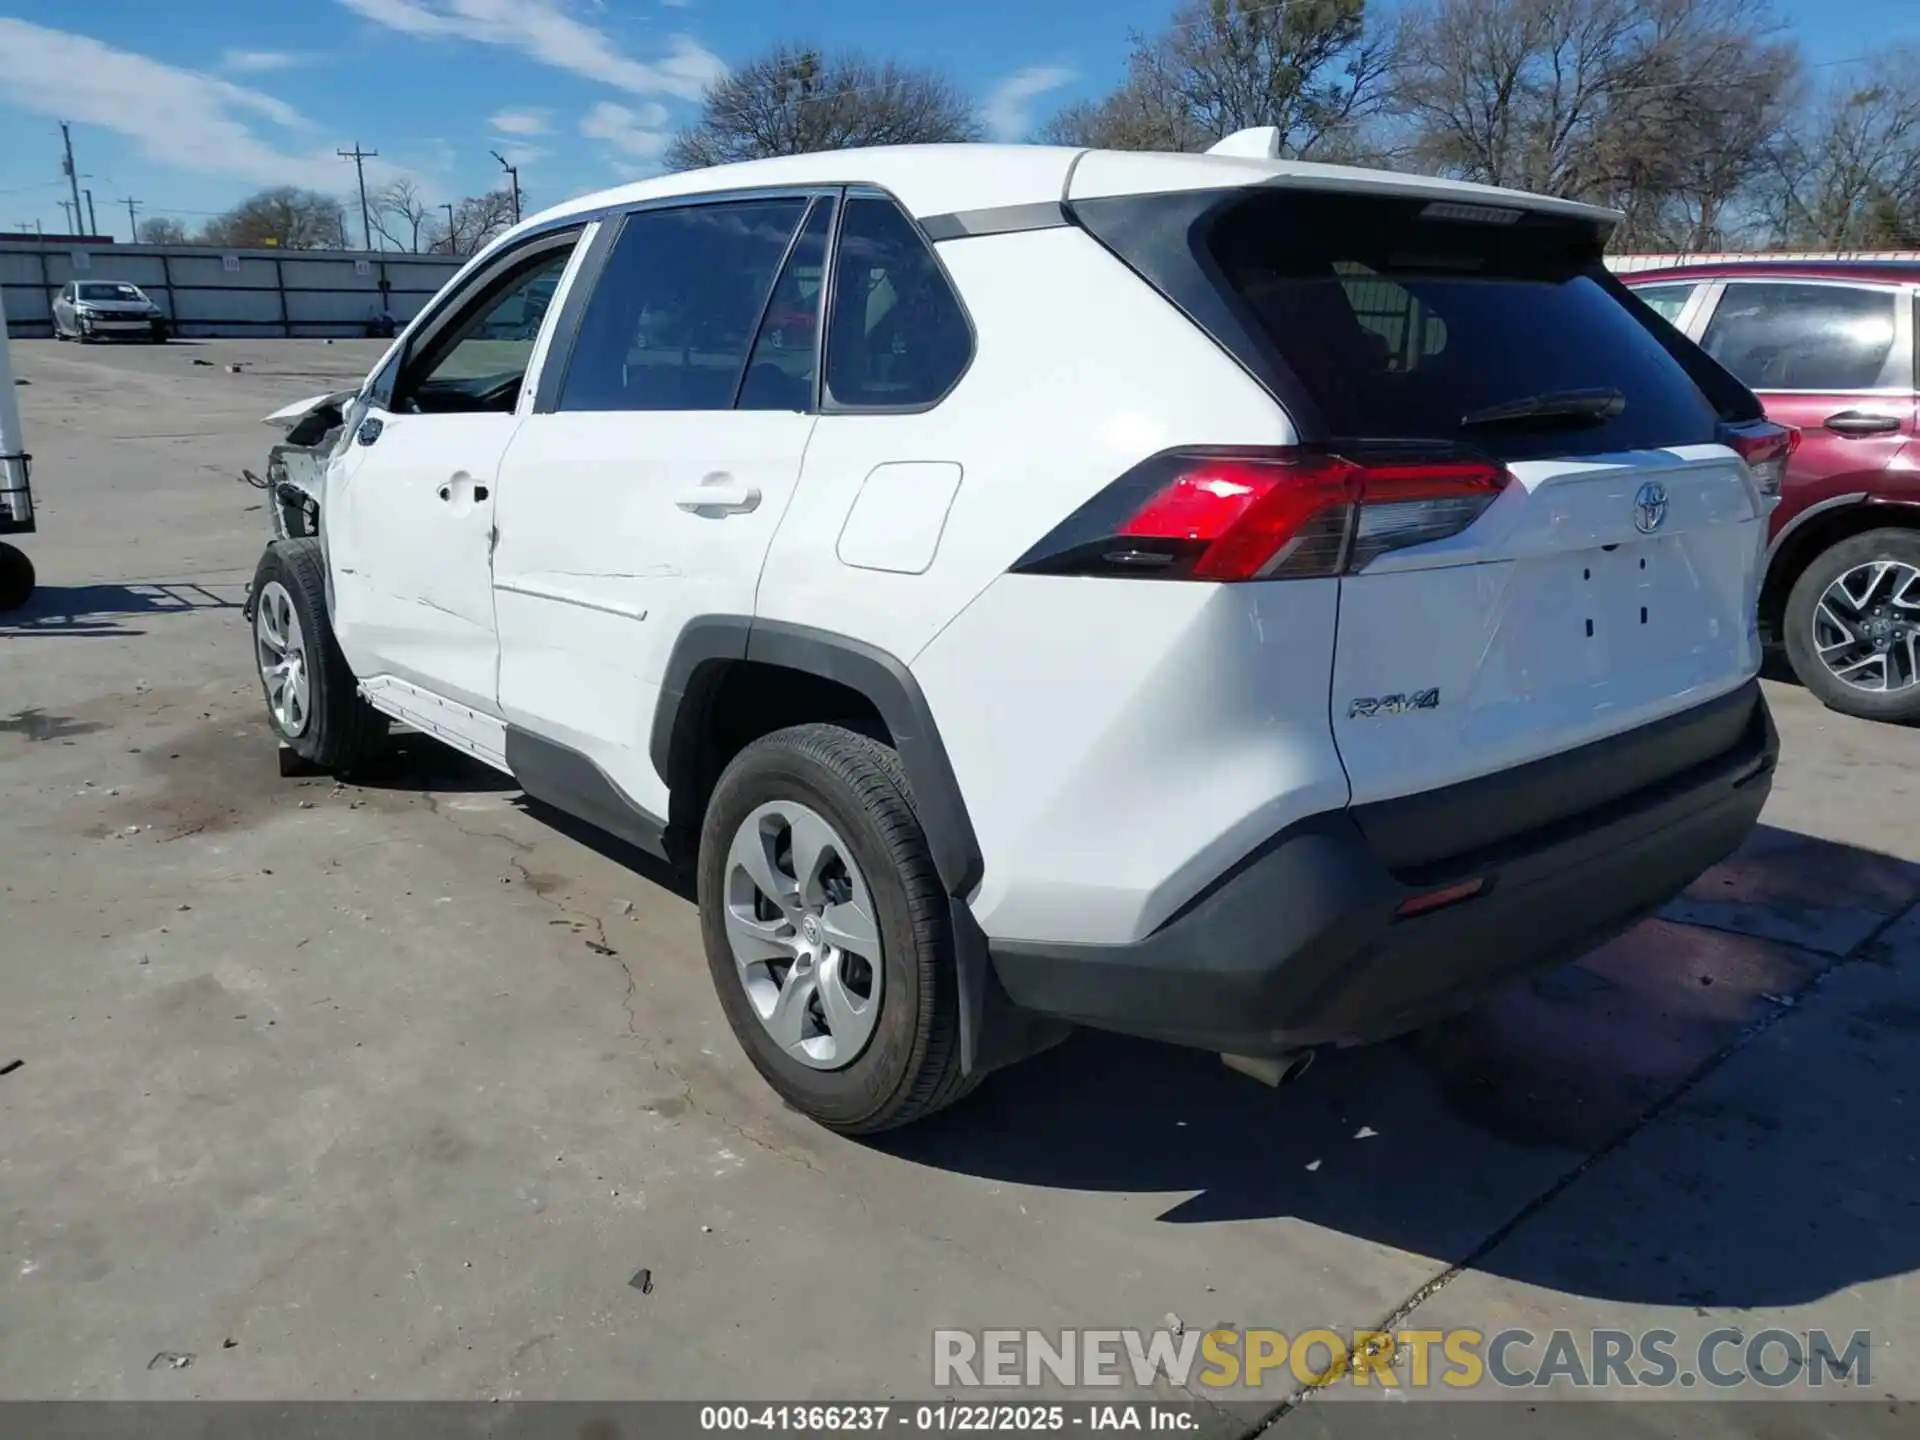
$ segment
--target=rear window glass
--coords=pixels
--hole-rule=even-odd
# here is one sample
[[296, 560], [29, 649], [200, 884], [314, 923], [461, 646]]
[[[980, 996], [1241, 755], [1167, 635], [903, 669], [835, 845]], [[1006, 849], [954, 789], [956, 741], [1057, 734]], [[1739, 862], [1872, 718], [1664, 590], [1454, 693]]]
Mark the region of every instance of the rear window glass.
[[[1223, 281], [1319, 411], [1332, 438], [1464, 443], [1509, 458], [1712, 442], [1719, 416], [1669, 348], [1637, 315], [1615, 298], [1586, 225], [1534, 217], [1507, 225], [1422, 218], [1420, 201], [1295, 194], [1266, 194], [1238, 203], [1214, 221], [1203, 242]], [[1472, 423], [1470, 418], [1541, 395], [1618, 391], [1611, 416]]]

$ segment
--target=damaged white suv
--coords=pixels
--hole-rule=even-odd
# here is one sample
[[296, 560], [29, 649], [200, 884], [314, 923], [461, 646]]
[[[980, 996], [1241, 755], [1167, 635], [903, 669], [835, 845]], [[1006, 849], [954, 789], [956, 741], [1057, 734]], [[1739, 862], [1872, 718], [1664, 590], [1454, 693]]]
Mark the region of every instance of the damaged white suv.
[[281, 458], [308, 463], [259, 568], [249, 613], [274, 728], [310, 762], [349, 768], [399, 719], [509, 774], [531, 797], [694, 870], [707, 954], [722, 1006], [752, 1061], [787, 1101], [836, 1130], [870, 1132], [919, 1118], [1076, 1024], [1280, 1062], [1425, 1026], [1512, 975], [1573, 957], [1657, 907], [1743, 840], [1768, 794], [1778, 746], [1759, 687], [1755, 603], [1768, 512], [1794, 433], [1765, 423], [1755, 398], [1614, 281], [1600, 263], [1613, 213], [1479, 186], [1273, 160], [1271, 134], [1247, 133], [1203, 157], [974, 145], [808, 155], [675, 175], [592, 196], [528, 220], [466, 266], [352, 396], [312, 408]]

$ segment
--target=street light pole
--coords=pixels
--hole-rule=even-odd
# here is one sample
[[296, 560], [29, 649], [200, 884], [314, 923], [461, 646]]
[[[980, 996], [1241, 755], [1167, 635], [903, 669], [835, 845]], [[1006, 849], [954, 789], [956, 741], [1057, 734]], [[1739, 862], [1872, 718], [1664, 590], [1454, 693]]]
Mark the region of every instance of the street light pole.
[[518, 224], [521, 219], [521, 193], [519, 184], [517, 167], [511, 164], [497, 151], [490, 152], [510, 178], [514, 224]]

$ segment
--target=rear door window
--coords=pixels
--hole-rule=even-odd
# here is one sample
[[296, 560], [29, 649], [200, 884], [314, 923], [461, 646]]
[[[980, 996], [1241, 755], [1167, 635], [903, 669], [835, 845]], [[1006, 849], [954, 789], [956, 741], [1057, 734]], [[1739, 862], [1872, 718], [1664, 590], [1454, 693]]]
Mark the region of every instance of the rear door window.
[[1754, 390], [1827, 392], [1872, 389], [1881, 386], [1895, 342], [1897, 292], [1890, 289], [1830, 284], [1739, 281], [1727, 284], [1701, 342], [1706, 351]]
[[[1235, 206], [1213, 225], [1205, 243], [1225, 282], [1316, 404], [1333, 436], [1345, 439], [1466, 443], [1511, 458], [1712, 443], [1718, 416], [1666, 345], [1614, 297], [1587, 228], [1544, 219], [1495, 224], [1422, 217], [1422, 202], [1320, 195], [1263, 195]], [[1578, 423], [1557, 420], [1490, 427], [1469, 418], [1539, 395], [1617, 391], [1618, 413]]]
[[835, 211], [835, 200], [823, 197], [815, 201], [777, 279], [757, 333], [736, 406], [742, 410], [811, 410], [817, 366], [819, 319], [825, 280], [825, 254]]
[[628, 216], [583, 316], [557, 407], [560, 411], [697, 411], [732, 409], [774, 280], [810, 201], [803, 195], [634, 212]]

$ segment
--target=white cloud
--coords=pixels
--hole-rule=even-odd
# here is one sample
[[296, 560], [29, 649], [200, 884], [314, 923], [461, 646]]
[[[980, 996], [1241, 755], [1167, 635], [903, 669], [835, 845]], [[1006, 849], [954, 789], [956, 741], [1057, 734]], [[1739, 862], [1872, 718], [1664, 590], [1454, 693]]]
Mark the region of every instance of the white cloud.
[[307, 63], [310, 57], [293, 52], [281, 51], [228, 49], [223, 52], [220, 63], [222, 70], [245, 73], [263, 73], [291, 68]]
[[525, 168], [545, 158], [550, 153], [546, 149], [529, 145], [512, 145], [502, 149], [499, 154], [507, 163], [519, 168]]
[[994, 140], [1015, 141], [1025, 138], [1032, 128], [1032, 102], [1040, 96], [1074, 79], [1074, 71], [1058, 66], [1038, 66], [1023, 69], [1006, 78], [990, 92], [982, 108], [987, 131]]
[[501, 110], [490, 117], [489, 124], [493, 131], [500, 134], [523, 135], [542, 135], [551, 132], [546, 111], [529, 109], [525, 110]]
[[663, 128], [670, 117], [665, 107], [656, 103], [646, 103], [635, 109], [604, 101], [594, 106], [580, 121], [580, 133], [588, 138], [602, 140], [626, 155], [645, 160], [655, 159], [664, 152], [669, 140]]
[[667, 54], [651, 62], [625, 55], [611, 35], [571, 13], [566, 0], [337, 0], [342, 5], [369, 20], [407, 34], [423, 37], [457, 38], [516, 50], [543, 64], [637, 94], [661, 93], [693, 100], [726, 71], [723, 62], [688, 36], [672, 37]]
[[[103, 127], [122, 134], [150, 162], [197, 173], [227, 176], [263, 185], [293, 184], [338, 193], [350, 182], [352, 173], [335, 155], [333, 146], [286, 145], [288, 134], [269, 138], [255, 132], [250, 121], [262, 120], [300, 137], [313, 128], [293, 107], [272, 96], [199, 72], [175, 67], [83, 36], [0, 16], [0, 71], [9, 77], [0, 103], [47, 117]], [[375, 159], [366, 166], [370, 186], [404, 173], [399, 167]]]

